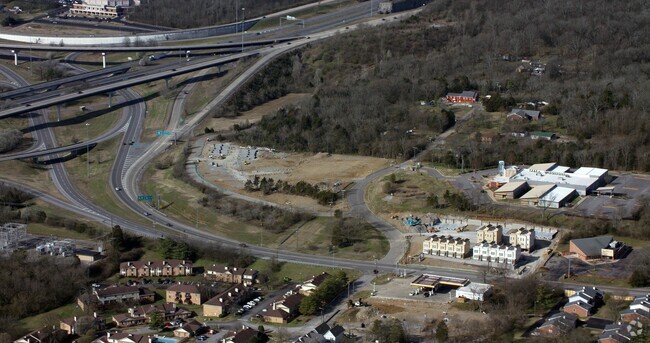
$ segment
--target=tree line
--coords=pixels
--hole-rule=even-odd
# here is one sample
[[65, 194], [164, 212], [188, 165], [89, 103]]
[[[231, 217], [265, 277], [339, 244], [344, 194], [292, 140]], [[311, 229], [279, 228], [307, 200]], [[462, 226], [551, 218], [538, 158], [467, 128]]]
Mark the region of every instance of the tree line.
[[336, 202], [339, 198], [338, 193], [327, 190], [322, 190], [317, 186], [304, 181], [300, 181], [293, 185], [286, 181], [282, 180], [275, 181], [272, 177], [268, 179], [264, 177], [261, 179], [256, 175], [253, 180], [247, 180], [244, 186], [247, 191], [261, 191], [263, 194], [268, 195], [274, 192], [280, 192], [282, 193], [309, 197], [317, 200], [320, 205], [330, 205]]
[[333, 300], [347, 287], [349, 280], [345, 272], [341, 270], [335, 274], [329, 276], [323, 281], [319, 287], [301, 301], [299, 308], [300, 313], [307, 315], [313, 315], [329, 304]]

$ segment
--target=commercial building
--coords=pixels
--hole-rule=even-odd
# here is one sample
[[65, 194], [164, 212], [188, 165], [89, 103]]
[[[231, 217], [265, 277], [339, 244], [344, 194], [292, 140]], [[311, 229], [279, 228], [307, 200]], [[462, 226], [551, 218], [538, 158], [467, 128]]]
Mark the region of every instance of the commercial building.
[[541, 185], [543, 184], [575, 189], [579, 195], [584, 196], [590, 193], [606, 183], [605, 179], [608, 175], [608, 170], [599, 168], [580, 167], [573, 172], [569, 172], [570, 167], [560, 166], [553, 162], [553, 163], [536, 164], [522, 170], [517, 174], [509, 179], [512, 181], [526, 181], [532, 186]]
[[497, 199], [514, 199], [518, 198], [530, 190], [530, 187], [526, 181], [515, 181], [513, 182], [509, 182], [494, 191], [494, 197]]
[[478, 283], [474, 282], [470, 282], [470, 283], [455, 290], [455, 294], [456, 298], [466, 300], [483, 301], [492, 294], [492, 286], [488, 284]]
[[179, 283], [171, 286], [166, 290], [166, 301], [170, 303], [184, 304], [188, 304], [201, 305], [203, 301], [201, 289], [196, 285], [187, 285]]
[[602, 236], [596, 237], [570, 240], [569, 250], [571, 254], [575, 254], [579, 258], [583, 260], [600, 259], [617, 259], [621, 257], [627, 249], [625, 245], [621, 242], [615, 241], [612, 236]]
[[120, 277], [137, 277], [186, 276], [192, 275], [192, 262], [184, 260], [161, 260], [157, 261], [132, 261], [120, 263]]
[[522, 251], [526, 251], [530, 252], [535, 249], [535, 240], [536, 238], [534, 229], [518, 228], [520, 229], [513, 229], [508, 232], [509, 240], [510, 245], [518, 245], [521, 247]]
[[526, 206], [537, 206], [542, 197], [549, 192], [557, 187], [551, 183], [546, 185], [539, 185], [532, 187], [532, 189], [523, 195], [519, 198], [521, 205]]
[[92, 263], [102, 258], [102, 253], [101, 251], [97, 251], [84, 249], [75, 249], [74, 251], [75, 255], [81, 262], [86, 263]]
[[446, 96], [447, 101], [454, 103], [470, 103], [477, 102], [479, 97], [478, 98], [478, 93], [473, 91], [464, 91], [461, 93], [448, 93]]
[[83, 0], [83, 3], [87, 5], [98, 6], [124, 7], [128, 7], [132, 5], [132, 1], [130, 0]]
[[423, 252], [424, 256], [430, 255], [435, 256], [440, 256], [458, 258], [465, 258], [471, 251], [470, 243], [469, 239], [454, 238], [451, 236], [440, 236], [434, 235], [424, 240], [423, 245]]
[[514, 245], [499, 244], [483, 242], [473, 247], [473, 259], [476, 260], [487, 262], [503, 264], [514, 266], [521, 256], [521, 249], [519, 245]]
[[537, 206], [545, 208], [557, 208], [564, 207], [574, 199], [578, 196], [578, 194], [575, 189], [571, 188], [561, 187], [554, 187], [551, 191], [546, 193], [543, 197], [538, 200]]
[[477, 242], [496, 243], [498, 244], [502, 242], [503, 228], [501, 225], [493, 226], [492, 224], [488, 224], [478, 228], [476, 232], [477, 234]]

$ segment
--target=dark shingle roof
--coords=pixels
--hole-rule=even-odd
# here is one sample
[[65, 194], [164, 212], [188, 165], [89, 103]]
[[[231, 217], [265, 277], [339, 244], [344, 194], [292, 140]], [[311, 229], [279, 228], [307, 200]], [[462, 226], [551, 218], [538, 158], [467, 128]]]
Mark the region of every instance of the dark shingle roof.
[[596, 237], [570, 240], [574, 245], [587, 256], [600, 256], [601, 252], [601, 249], [607, 247], [614, 237], [610, 236], [599, 236], [601, 237]]
[[321, 335], [323, 335], [326, 333], [330, 330], [330, 326], [326, 323], [322, 323], [314, 329], [314, 331]]

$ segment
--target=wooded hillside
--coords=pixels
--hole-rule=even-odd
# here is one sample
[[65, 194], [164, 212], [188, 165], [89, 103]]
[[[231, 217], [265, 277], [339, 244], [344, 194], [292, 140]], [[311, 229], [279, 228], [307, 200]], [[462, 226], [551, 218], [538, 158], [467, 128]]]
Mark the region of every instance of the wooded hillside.
[[[281, 69], [281, 77], [265, 78], [279, 80], [283, 88], [278, 93], [275, 82], [265, 82], [261, 75], [233, 101], [240, 104], [253, 103], [258, 94], [284, 94], [288, 91], [313, 90], [313, 101], [295, 108], [282, 109], [275, 118], [266, 118], [253, 130], [239, 133], [237, 137], [244, 142], [291, 150], [326, 151], [393, 157], [399, 155], [408, 156], [408, 149], [427, 143], [428, 137], [403, 135], [404, 131], [412, 128], [432, 130], [431, 114], [417, 110], [418, 101], [437, 99], [448, 92], [471, 90], [512, 99], [514, 103], [545, 100], [550, 103], [546, 112], [569, 139], [567, 143], [523, 142], [508, 138], [496, 147], [474, 140], [450, 147], [450, 151], [465, 150], [471, 166], [495, 165], [497, 160], [508, 158], [510, 164], [552, 160], [571, 165], [589, 165], [615, 169], [650, 170], [650, 97], [646, 90], [650, 85], [650, 37], [644, 33], [650, 23], [650, 10], [643, 0], [628, 1], [623, 4], [597, 1], [576, 3], [557, 0], [527, 3], [511, 0], [493, 1], [441, 0], [429, 4], [420, 15], [398, 24], [355, 31], [309, 47], [289, 58], [279, 60], [268, 69], [276, 72]], [[538, 76], [516, 70], [524, 59], [545, 64], [546, 72]]]

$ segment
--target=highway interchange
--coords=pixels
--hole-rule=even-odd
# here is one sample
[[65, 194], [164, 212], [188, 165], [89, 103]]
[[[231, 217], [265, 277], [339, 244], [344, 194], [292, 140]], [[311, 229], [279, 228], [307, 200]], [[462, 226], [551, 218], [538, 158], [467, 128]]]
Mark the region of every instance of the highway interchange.
[[[221, 57], [199, 59], [190, 63], [170, 64], [160, 70], [155, 69], [125, 80], [97, 85], [77, 93], [54, 92], [52, 97], [0, 111], [0, 118], [37, 110], [37, 115], [29, 117], [30, 126], [41, 128], [33, 131], [35, 144], [31, 148], [17, 154], [0, 156], [2, 160], [58, 154], [73, 148], [78, 149], [90, 143], [98, 143], [115, 137], [123, 133], [110, 174], [109, 182], [116, 198], [125, 206], [140, 216], [151, 222], [152, 226], [146, 226], [110, 212], [94, 203], [78, 190], [62, 163], [55, 163], [50, 166], [50, 175], [58, 190], [68, 201], [64, 201], [23, 184], [12, 182], [5, 183], [25, 190], [53, 205], [107, 225], [118, 225], [127, 230], [148, 237], [169, 236], [234, 248], [242, 250], [241, 242], [204, 231], [174, 219], [137, 200], [139, 193], [139, 184], [147, 165], [169, 147], [169, 137], [160, 137], [142, 149], [134, 149], [130, 142], [138, 143], [143, 130], [146, 111], [145, 101], [139, 101], [140, 95], [128, 87], [138, 84], [198, 71], [232, 62], [244, 57], [254, 56], [258, 59], [231, 83], [203, 109], [180, 126], [179, 121], [187, 94], [191, 92], [195, 84], [189, 82], [179, 93], [174, 102], [168, 126], [165, 131], [173, 132], [179, 137], [189, 137], [196, 126], [209, 115], [211, 109], [222, 104], [260, 70], [278, 56], [314, 41], [327, 38], [342, 32], [356, 29], [360, 24], [350, 24], [368, 16], [370, 1], [340, 11], [308, 19], [304, 28], [292, 27], [288, 39], [277, 45], [279, 38], [273, 38], [262, 44], [251, 43], [244, 51]], [[364, 189], [372, 179], [389, 173], [391, 169], [384, 169], [355, 184], [346, 195], [352, 209], [350, 214], [361, 218], [372, 224], [385, 234], [391, 243], [389, 253], [379, 261], [357, 261], [333, 257], [329, 258], [251, 245], [243, 248], [255, 256], [309, 264], [361, 270], [367, 273], [377, 268], [383, 271], [393, 271], [400, 269], [410, 272], [425, 272], [479, 280], [479, 273], [467, 270], [417, 266], [399, 266], [398, 262], [404, 254], [406, 246], [401, 233], [368, 210], [364, 200]], [[123, 108], [122, 117], [112, 129], [89, 141], [59, 150], [53, 131], [47, 121], [48, 107], [88, 96], [104, 94], [117, 90], [123, 101], [130, 104]], [[0, 71], [12, 84], [27, 87], [27, 82], [9, 68], [1, 67]], [[373, 19], [365, 24], [378, 25], [400, 19], [409, 12], [387, 18]], [[38, 46], [36, 48], [75, 52], [85, 51], [81, 48]], [[165, 47], [160, 50], [197, 50], [195, 45]], [[27, 49], [24, 45], [3, 44], [0, 49]], [[143, 49], [122, 50], [118, 47], [111, 47], [120, 51], [140, 51]], [[281, 35], [282, 31], [273, 31], [271, 35]], [[72, 59], [65, 61], [73, 66]]]

